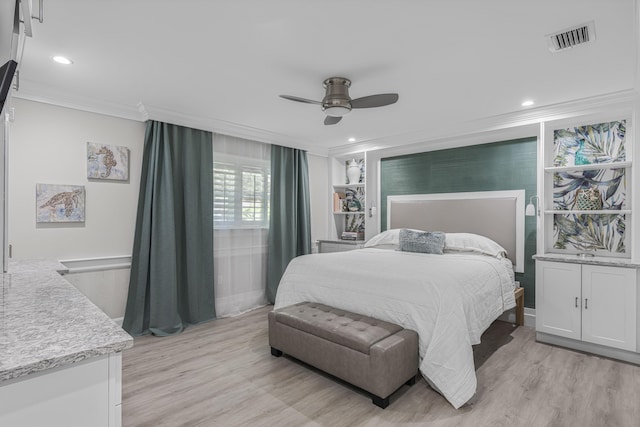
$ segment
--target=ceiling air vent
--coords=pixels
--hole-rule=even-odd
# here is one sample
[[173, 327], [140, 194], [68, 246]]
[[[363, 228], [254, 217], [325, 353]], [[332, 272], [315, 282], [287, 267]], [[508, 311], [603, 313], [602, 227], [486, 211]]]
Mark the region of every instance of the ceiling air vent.
[[595, 27], [594, 20], [585, 24], [558, 32], [546, 36], [549, 48], [552, 52], [556, 52], [564, 50], [596, 40], [595, 39]]

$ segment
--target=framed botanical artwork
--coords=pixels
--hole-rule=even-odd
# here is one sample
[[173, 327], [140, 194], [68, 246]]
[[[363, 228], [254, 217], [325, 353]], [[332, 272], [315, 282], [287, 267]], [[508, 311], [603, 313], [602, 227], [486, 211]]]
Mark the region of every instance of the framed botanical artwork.
[[122, 146], [114, 146], [87, 142], [87, 178], [91, 179], [127, 181], [129, 178], [129, 148]]
[[49, 184], [36, 184], [36, 223], [43, 223], [80, 222], [85, 222], [85, 190], [84, 186]]

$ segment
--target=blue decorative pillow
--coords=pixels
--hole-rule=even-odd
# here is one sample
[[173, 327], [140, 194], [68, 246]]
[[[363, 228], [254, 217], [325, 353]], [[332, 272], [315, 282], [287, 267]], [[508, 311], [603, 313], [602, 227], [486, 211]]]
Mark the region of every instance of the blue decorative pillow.
[[436, 231], [434, 232], [426, 232], [407, 229], [401, 229], [399, 235], [399, 250], [403, 251], [424, 253], [433, 254], [443, 254], [445, 243], [445, 233]]

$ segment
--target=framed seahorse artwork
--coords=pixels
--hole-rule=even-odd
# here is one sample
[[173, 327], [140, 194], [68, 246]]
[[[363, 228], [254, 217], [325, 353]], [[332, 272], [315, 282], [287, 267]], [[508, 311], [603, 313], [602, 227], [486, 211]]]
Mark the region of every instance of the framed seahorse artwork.
[[36, 223], [85, 222], [85, 186], [48, 184], [36, 184]]
[[87, 179], [111, 180], [126, 181], [129, 179], [129, 148], [122, 146], [116, 146], [87, 142]]

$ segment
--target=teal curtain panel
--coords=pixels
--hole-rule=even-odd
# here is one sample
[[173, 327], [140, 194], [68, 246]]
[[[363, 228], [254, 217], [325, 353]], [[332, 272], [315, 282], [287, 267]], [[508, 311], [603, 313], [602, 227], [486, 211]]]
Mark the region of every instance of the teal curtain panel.
[[[525, 189], [526, 201], [537, 194], [537, 139], [534, 137], [427, 152], [381, 159], [381, 229], [385, 230], [387, 221], [386, 200], [388, 195], [445, 193]], [[532, 257], [536, 251], [536, 217], [525, 217], [525, 273], [516, 273], [516, 278], [525, 289], [525, 307], [535, 307], [535, 265]]]
[[271, 154], [271, 192], [270, 225], [268, 243], [267, 268], [267, 297], [270, 302], [274, 303], [278, 285], [283, 274], [290, 260], [298, 256], [311, 253], [310, 197], [309, 192], [308, 162], [306, 152], [302, 150], [272, 145]]
[[129, 289], [123, 328], [133, 336], [151, 333], [160, 337], [179, 333], [187, 326], [215, 319], [213, 267], [213, 176], [212, 133], [154, 121], [148, 121], [145, 137], [142, 169]]

